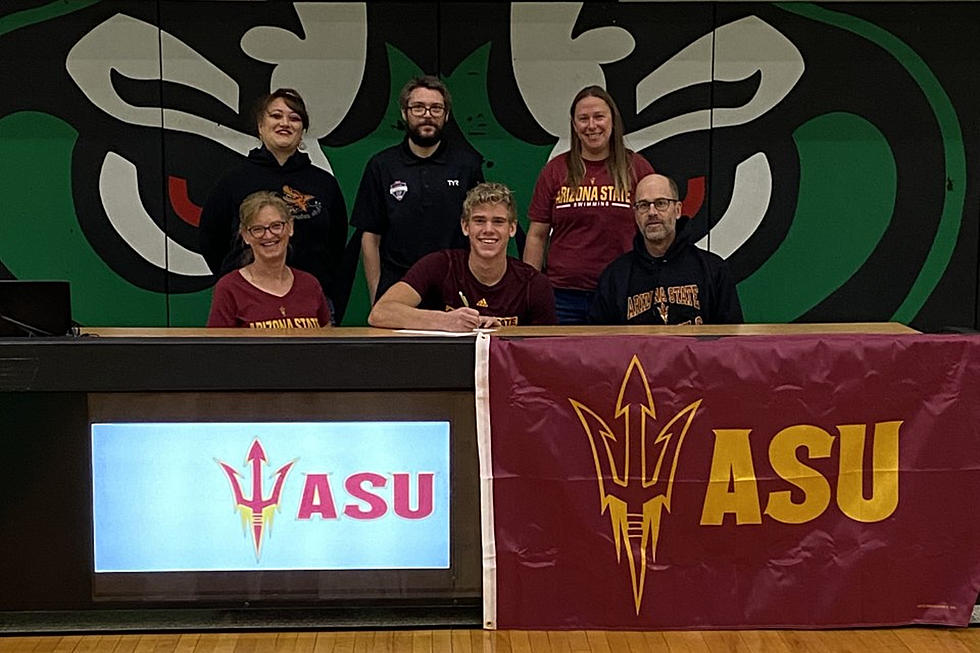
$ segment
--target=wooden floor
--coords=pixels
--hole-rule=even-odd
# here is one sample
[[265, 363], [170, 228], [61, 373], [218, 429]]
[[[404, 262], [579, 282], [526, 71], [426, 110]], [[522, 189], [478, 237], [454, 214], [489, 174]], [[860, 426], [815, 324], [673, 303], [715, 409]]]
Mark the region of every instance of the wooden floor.
[[830, 631], [682, 631], [633, 633], [597, 631], [575, 631], [567, 632], [451, 630], [254, 633], [155, 634], [67, 636], [0, 637], [0, 653], [263, 653], [284, 652], [351, 653], [377, 651], [434, 652], [615, 653], [666, 652], [674, 653], [717, 652], [906, 653], [980, 652], [980, 628], [964, 629], [934, 628], [908, 628]]

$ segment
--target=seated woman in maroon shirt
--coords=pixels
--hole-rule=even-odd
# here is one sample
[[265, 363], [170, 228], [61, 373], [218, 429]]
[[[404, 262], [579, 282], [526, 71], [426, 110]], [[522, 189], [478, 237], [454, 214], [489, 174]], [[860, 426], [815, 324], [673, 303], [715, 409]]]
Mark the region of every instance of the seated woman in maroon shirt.
[[248, 260], [244, 266], [225, 275], [218, 281], [214, 289], [211, 308], [207, 323], [208, 327], [288, 328], [317, 328], [330, 326], [330, 311], [319, 282], [311, 274], [286, 266], [286, 259], [289, 241], [293, 233], [293, 220], [285, 202], [273, 193], [261, 190], [246, 197], [239, 208], [239, 234], [250, 250], [245, 255]]
[[518, 325], [546, 325], [556, 323], [554, 297], [550, 282], [544, 275], [525, 263], [507, 256], [507, 247], [516, 230], [517, 217], [512, 193], [506, 186], [496, 183], [481, 183], [469, 191], [463, 204], [461, 227], [469, 242], [469, 250], [441, 250], [425, 256], [412, 266], [402, 279], [389, 288], [374, 306], [368, 318], [369, 323], [376, 327], [426, 329], [448, 331], [467, 331], [477, 328]]

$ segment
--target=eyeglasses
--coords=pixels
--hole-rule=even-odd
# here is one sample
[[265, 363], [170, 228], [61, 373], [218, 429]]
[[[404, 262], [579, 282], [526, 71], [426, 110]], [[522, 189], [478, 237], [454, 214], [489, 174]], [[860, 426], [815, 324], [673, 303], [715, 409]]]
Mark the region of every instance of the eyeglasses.
[[264, 236], [267, 231], [276, 236], [281, 235], [284, 231], [287, 221], [277, 221], [264, 226], [262, 225], [254, 225], [247, 228], [248, 233], [255, 238], [260, 238]]
[[652, 207], [659, 211], [663, 211], [669, 208], [673, 202], [680, 202], [680, 200], [671, 198], [657, 198], [651, 201], [642, 200], [638, 201], [634, 204], [634, 208], [637, 212], [644, 213], [648, 211]]
[[412, 104], [407, 107], [408, 112], [415, 117], [423, 117], [428, 112], [432, 117], [437, 118], [443, 116], [446, 110], [446, 106], [439, 104], [430, 105], [418, 104]]

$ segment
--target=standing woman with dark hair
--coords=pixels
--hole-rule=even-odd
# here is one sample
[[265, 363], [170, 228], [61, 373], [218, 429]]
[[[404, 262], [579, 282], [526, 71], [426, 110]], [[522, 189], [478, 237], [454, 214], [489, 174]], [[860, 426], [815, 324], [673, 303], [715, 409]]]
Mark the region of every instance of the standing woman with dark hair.
[[347, 236], [347, 209], [338, 184], [333, 175], [313, 165], [308, 155], [299, 151], [304, 133], [309, 125], [309, 116], [302, 98], [294, 89], [280, 88], [260, 99], [256, 107], [255, 118], [261, 146], [250, 151], [243, 163], [223, 176], [209, 196], [203, 208], [199, 228], [199, 248], [213, 273], [223, 275], [244, 265], [243, 254], [249, 250], [239, 232], [239, 207], [245, 197], [257, 191], [272, 191], [286, 202], [292, 220], [294, 234], [290, 240], [289, 265], [312, 274], [318, 280], [329, 300], [336, 296], [346, 297], [346, 291], [341, 288], [340, 269]]
[[625, 147], [623, 122], [613, 98], [599, 86], [588, 86], [574, 97], [570, 110], [571, 149], [548, 162], [539, 176], [528, 212], [530, 221], [523, 260], [538, 269], [544, 268], [555, 289], [556, 309], [559, 322], [565, 324], [584, 324], [600, 273], [611, 261], [631, 249], [636, 229], [632, 205], [632, 194], [638, 180], [654, 171], [648, 161]]

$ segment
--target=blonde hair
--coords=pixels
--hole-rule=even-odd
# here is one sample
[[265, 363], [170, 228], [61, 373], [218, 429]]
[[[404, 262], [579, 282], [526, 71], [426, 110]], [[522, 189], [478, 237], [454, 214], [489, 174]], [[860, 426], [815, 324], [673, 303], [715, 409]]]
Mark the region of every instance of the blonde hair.
[[610, 154], [606, 161], [606, 168], [617, 192], [628, 192], [636, 181], [630, 160], [631, 153], [624, 145], [624, 126], [621, 115], [615, 102], [610, 94], [600, 86], [593, 85], [584, 88], [577, 93], [570, 107], [570, 121], [571, 143], [570, 150], [567, 160], [567, 182], [573, 188], [579, 187], [585, 175], [585, 166], [582, 156], [582, 144], [575, 128], [575, 107], [585, 97], [595, 97], [604, 101], [610, 109], [612, 121], [612, 129], [609, 141]]
[[517, 220], [516, 207], [512, 191], [504, 184], [493, 182], [483, 182], [471, 189], [467, 194], [463, 204], [461, 221], [469, 221], [475, 206], [486, 204], [503, 204], [507, 207], [508, 221], [514, 224]]
[[251, 226], [259, 212], [267, 206], [272, 206], [277, 210], [285, 221], [292, 221], [292, 216], [288, 206], [284, 200], [274, 193], [270, 191], [258, 191], [247, 196], [242, 202], [239, 209], [239, 221], [240, 229], [244, 230]]

